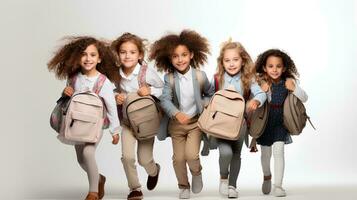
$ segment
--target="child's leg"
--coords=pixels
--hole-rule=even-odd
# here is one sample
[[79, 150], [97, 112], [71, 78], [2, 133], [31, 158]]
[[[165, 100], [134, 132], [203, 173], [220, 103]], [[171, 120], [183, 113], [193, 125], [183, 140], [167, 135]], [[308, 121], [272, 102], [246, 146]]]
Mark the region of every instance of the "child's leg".
[[284, 142], [280, 141], [279, 142], [275, 142], [272, 146], [273, 147], [274, 165], [274, 185], [278, 187], [281, 187], [284, 173], [285, 162], [284, 157]]
[[241, 163], [241, 152], [245, 136], [246, 135], [242, 135], [239, 139], [239, 140], [235, 142], [232, 146], [233, 154], [232, 158], [230, 162], [230, 167], [229, 182], [229, 186], [232, 186], [236, 188], [236, 184], [238, 176], [240, 171]]
[[271, 146], [265, 146], [261, 145], [261, 162], [263, 173], [265, 177], [267, 176], [271, 176], [270, 163], [272, 153], [272, 149]]
[[189, 166], [192, 175], [195, 176], [201, 175], [201, 172], [202, 168], [200, 162], [199, 153], [201, 141], [202, 133], [198, 127], [196, 122], [194, 122], [194, 123], [186, 125], [188, 130], [186, 131], [188, 132], [186, 141], [185, 152], [185, 158]]
[[82, 169], [87, 172], [88, 169], [87, 168], [84, 162], [83, 151], [84, 145], [75, 145], [75, 149], [77, 158], [77, 160]]
[[168, 127], [171, 137], [173, 149], [173, 155], [172, 159], [173, 161], [173, 165], [178, 182], [178, 187], [181, 189], [189, 189], [190, 185], [188, 181], [185, 154], [186, 138], [186, 134], [184, 131], [184, 125], [179, 124], [178, 122], [174, 120], [170, 120], [169, 127]]
[[229, 170], [228, 170], [230, 163], [232, 159], [233, 153], [230, 143], [224, 141], [219, 139], [218, 142], [219, 155], [219, 159], [220, 175], [222, 179], [227, 179], [229, 174]]
[[124, 125], [123, 126], [122, 136], [121, 142], [122, 140], [122, 157], [121, 159], [127, 179], [130, 190], [140, 189], [141, 187], [138, 177], [135, 161], [135, 147], [136, 141], [137, 141], [130, 128]]
[[153, 158], [153, 147], [155, 138], [151, 138], [151, 139], [140, 141], [138, 141], [138, 150], [137, 154], [138, 158], [138, 163], [145, 168], [146, 172], [151, 176], [156, 176], [157, 172], [158, 172], [158, 168]]

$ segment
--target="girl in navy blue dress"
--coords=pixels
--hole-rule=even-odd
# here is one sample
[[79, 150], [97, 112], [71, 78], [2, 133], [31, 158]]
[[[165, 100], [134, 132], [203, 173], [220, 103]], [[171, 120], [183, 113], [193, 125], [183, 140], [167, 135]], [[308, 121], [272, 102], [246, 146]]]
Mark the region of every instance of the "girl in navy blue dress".
[[267, 93], [269, 105], [269, 113], [267, 125], [261, 137], [257, 138], [257, 143], [261, 145], [261, 161], [264, 177], [262, 188], [262, 192], [265, 194], [269, 194], [271, 190], [271, 177], [270, 163], [272, 152], [274, 157], [274, 187], [273, 194], [278, 197], [286, 196], [286, 193], [282, 186], [285, 162], [284, 159], [284, 145], [292, 143], [292, 138], [283, 124], [283, 107], [284, 101], [290, 91], [293, 94], [303, 102], [307, 102], [307, 94], [297, 85], [298, 72], [293, 61], [286, 53], [276, 49], [270, 49], [259, 55], [256, 64], [256, 70], [260, 77], [262, 90]]

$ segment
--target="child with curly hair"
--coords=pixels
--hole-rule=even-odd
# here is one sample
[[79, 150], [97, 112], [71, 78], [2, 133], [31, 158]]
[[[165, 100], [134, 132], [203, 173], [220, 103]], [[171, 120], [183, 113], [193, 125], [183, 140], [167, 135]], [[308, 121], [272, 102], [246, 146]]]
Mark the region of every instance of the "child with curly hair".
[[187, 174], [187, 164], [192, 175], [192, 192], [197, 193], [201, 192], [203, 185], [201, 172], [202, 168], [200, 163], [199, 152], [202, 134], [197, 124], [198, 117], [203, 110], [204, 104], [202, 99], [211, 97], [214, 91], [209, 82], [205, 73], [199, 69], [207, 60], [207, 54], [209, 54], [209, 49], [207, 40], [195, 31], [189, 30], [184, 30], [179, 34], [171, 34], [164, 36], [155, 42], [152, 47], [149, 58], [154, 61], [159, 70], [167, 72], [164, 77], [164, 86], [163, 93], [160, 99], [162, 107], [167, 116], [162, 121], [158, 138], [162, 140], [167, 137], [167, 133], [171, 135], [173, 150], [173, 165], [178, 182], [179, 191], [179, 199], [186, 199], [190, 198], [190, 185]]
[[283, 107], [284, 101], [288, 94], [290, 92], [303, 102], [306, 102], [308, 97], [303, 89], [299, 87], [297, 80], [299, 74], [293, 61], [289, 55], [278, 49], [270, 49], [259, 55], [256, 62], [256, 70], [261, 80], [261, 86], [263, 91], [267, 94], [269, 105], [269, 113], [266, 127], [262, 135], [257, 139], [257, 143], [261, 145], [261, 163], [264, 176], [264, 180], [262, 186], [262, 192], [268, 195], [271, 191], [271, 177], [270, 163], [272, 152], [274, 157], [274, 187], [273, 194], [278, 197], [286, 196], [286, 193], [282, 186], [285, 165], [284, 154], [284, 145], [292, 143], [292, 139], [283, 123]]
[[[112, 143], [116, 145], [119, 141], [119, 134], [121, 130], [119, 122], [114, 94], [113, 92], [114, 86], [111, 82], [119, 81], [120, 78], [117, 72], [118, 67], [116, 64], [116, 60], [114, 55], [106, 44], [92, 37], [81, 36], [68, 38], [69, 42], [59, 49], [53, 58], [48, 62], [48, 70], [55, 72], [57, 78], [62, 79], [67, 79], [67, 83], [72, 83], [63, 90], [63, 95], [71, 96], [75, 93], [89, 90], [93, 91], [97, 86], [99, 80], [104, 80], [103, 84], [97, 94], [102, 98], [107, 110], [107, 116], [109, 120], [109, 130], [113, 138]], [[97, 143], [74, 143], [76, 153], [78, 162], [82, 168], [87, 173], [89, 184], [89, 192], [84, 200], [95, 200], [102, 199], [104, 195], [105, 176], [99, 174], [95, 156], [96, 147], [100, 141], [101, 135]], [[61, 141], [67, 144], [73, 144], [73, 142], [60, 137]]]

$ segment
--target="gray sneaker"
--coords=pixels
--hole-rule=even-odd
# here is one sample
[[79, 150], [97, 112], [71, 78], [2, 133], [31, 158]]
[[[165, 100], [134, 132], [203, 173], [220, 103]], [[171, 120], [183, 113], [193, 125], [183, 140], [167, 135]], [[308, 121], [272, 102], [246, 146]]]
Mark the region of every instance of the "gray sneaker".
[[238, 192], [234, 186], [229, 186], [228, 189], [228, 198], [238, 198]]
[[197, 176], [192, 176], [192, 192], [196, 194], [202, 191], [203, 185], [202, 178], [202, 174], [201, 174]]
[[268, 194], [271, 192], [271, 180], [264, 180], [262, 186], [262, 190], [263, 194], [267, 195]]

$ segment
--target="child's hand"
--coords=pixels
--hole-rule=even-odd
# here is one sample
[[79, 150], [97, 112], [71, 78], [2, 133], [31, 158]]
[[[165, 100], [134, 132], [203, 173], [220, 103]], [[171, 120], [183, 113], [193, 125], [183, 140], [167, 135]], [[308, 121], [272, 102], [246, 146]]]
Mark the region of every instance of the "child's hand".
[[116, 145], [117, 144], [118, 144], [120, 138], [119, 134], [114, 134], [116, 135], [112, 135], [112, 144]]
[[123, 93], [120, 93], [115, 96], [116, 102], [118, 105], [122, 105], [126, 97], [127, 96]]
[[287, 78], [286, 83], [285, 81], [285, 86], [288, 90], [293, 92], [295, 90], [295, 86], [294, 82], [292, 78]]
[[140, 88], [139, 89], [137, 92], [140, 96], [147, 96], [151, 94], [151, 91], [150, 87], [146, 86], [144, 86]]
[[270, 87], [268, 83], [264, 81], [263, 83], [262, 81], [261, 88], [265, 93], [269, 91]]
[[68, 86], [64, 88], [63, 93], [64, 95], [68, 96], [72, 96], [74, 92], [74, 89], [70, 86]]
[[260, 104], [261, 103], [257, 100], [253, 99], [249, 101], [248, 100], [247, 107], [247, 109], [246, 107], [248, 113], [256, 110]]
[[180, 112], [176, 114], [175, 117], [179, 123], [185, 125], [183, 124], [188, 124], [188, 123], [190, 119], [191, 118], [187, 115], [181, 112]]

